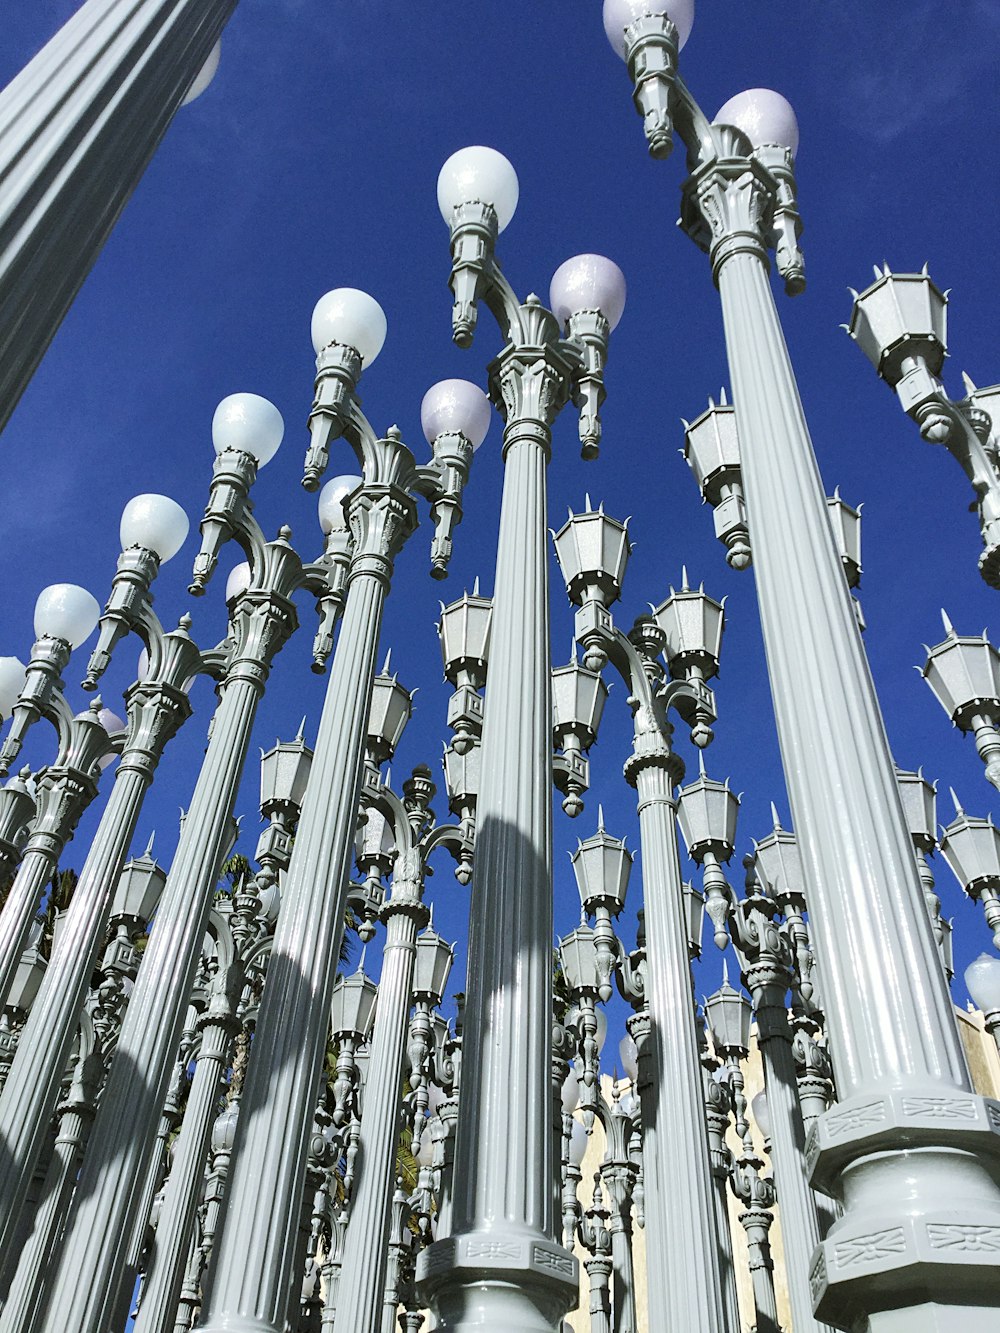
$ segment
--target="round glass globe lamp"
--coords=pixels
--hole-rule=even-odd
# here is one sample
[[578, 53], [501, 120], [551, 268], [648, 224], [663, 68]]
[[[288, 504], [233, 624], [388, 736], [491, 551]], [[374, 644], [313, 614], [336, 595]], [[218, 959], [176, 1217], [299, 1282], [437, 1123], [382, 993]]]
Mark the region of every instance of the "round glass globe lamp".
[[441, 168], [437, 184], [438, 205], [445, 222], [450, 224], [454, 209], [463, 204], [475, 202], [492, 205], [497, 215], [498, 229], [502, 233], [513, 217], [519, 199], [519, 182], [513, 166], [504, 155], [490, 147], [478, 145], [460, 149], [449, 157]]
[[251, 565], [247, 562], [241, 562], [235, 566], [228, 576], [225, 591], [225, 600], [229, 603], [250, 587], [252, 580]]
[[155, 553], [163, 564], [179, 551], [187, 537], [190, 525], [187, 515], [181, 506], [169, 497], [156, 494], [142, 494], [132, 498], [125, 507], [120, 524], [120, 537], [122, 550], [138, 545]]
[[363, 290], [347, 287], [332, 289], [321, 297], [314, 308], [311, 323], [311, 337], [317, 356], [333, 342], [356, 350], [364, 366], [368, 366], [376, 359], [383, 347], [387, 332], [387, 321], [384, 311], [377, 301]]
[[26, 667], [15, 656], [0, 657], [0, 717], [6, 718], [10, 715], [22, 691], [26, 677]]
[[694, 0], [604, 0], [603, 13], [604, 28], [610, 45], [622, 59], [626, 58], [625, 29], [640, 17], [664, 15], [670, 19], [677, 31], [678, 50], [685, 45], [692, 29], [694, 20]]
[[733, 125], [747, 135], [754, 148], [772, 144], [788, 148], [794, 157], [798, 151], [799, 131], [796, 116], [789, 102], [780, 94], [767, 88], [753, 88], [737, 94], [726, 102], [716, 115], [713, 124]]
[[68, 582], [49, 586], [42, 591], [36, 602], [34, 617], [34, 630], [36, 637], [51, 637], [63, 639], [74, 648], [79, 647], [91, 635], [97, 624], [100, 614], [99, 604], [87, 590]]
[[198, 98], [206, 90], [213, 80], [219, 66], [221, 55], [221, 37], [216, 42], [188, 90], [180, 105], [187, 106]]
[[320, 493], [318, 501], [318, 515], [321, 528], [325, 535], [333, 531], [347, 531], [348, 525], [344, 505], [345, 499], [364, 483], [362, 477], [353, 475], [341, 475], [333, 478], [325, 484]]
[[212, 423], [213, 444], [217, 455], [231, 449], [251, 455], [261, 467], [273, 457], [281, 443], [284, 432], [284, 422], [278, 409], [267, 399], [252, 393], [235, 393], [224, 398], [217, 406]]
[[600, 310], [613, 330], [620, 321], [626, 302], [626, 283], [622, 270], [612, 261], [597, 254], [580, 254], [566, 261], [555, 271], [550, 286], [550, 307], [562, 326], [571, 316], [582, 311]]
[[477, 385], [462, 379], [446, 379], [438, 382], [425, 393], [421, 406], [421, 427], [428, 442], [432, 445], [438, 436], [447, 432], [460, 432], [469, 440], [474, 450], [479, 448], [488, 433], [491, 417], [491, 402]]
[[1000, 1011], [1000, 958], [982, 952], [964, 972], [965, 983], [975, 1005], [985, 1013]]

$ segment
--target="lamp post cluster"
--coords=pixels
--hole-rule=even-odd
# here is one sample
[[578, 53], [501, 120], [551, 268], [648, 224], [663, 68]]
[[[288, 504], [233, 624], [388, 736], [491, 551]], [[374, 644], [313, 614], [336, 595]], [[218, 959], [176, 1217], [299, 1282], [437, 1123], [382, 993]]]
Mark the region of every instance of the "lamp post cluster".
[[[225, 585], [226, 630], [210, 649], [196, 645], [189, 615], [168, 632], [152, 609], [152, 583], [188, 537], [186, 513], [167, 496], [137, 495], [123, 511], [120, 558], [104, 608], [75, 584], [52, 585], [38, 599], [30, 660], [0, 659], [1, 775], [8, 776], [36, 722], [47, 718], [57, 735], [54, 759], [0, 788], [0, 871], [9, 883], [0, 913], [0, 1333], [109, 1333], [134, 1314], [138, 1333], [349, 1333], [432, 1327], [463, 1333], [555, 1333], [577, 1302], [584, 1257], [592, 1333], [636, 1333], [642, 1316], [635, 1235], [644, 1232], [649, 1329], [736, 1333], [742, 1314], [730, 1198], [743, 1231], [757, 1333], [780, 1333], [770, 1230], [779, 1216], [793, 1329], [988, 1333], [998, 1305], [1000, 1103], [974, 1092], [948, 992], [953, 958], [929, 859], [938, 848], [1000, 940], [1000, 836], [990, 820], [958, 814], [939, 835], [933, 785], [893, 764], [860, 635], [860, 513], [822, 487], [769, 281], [770, 255], [790, 296], [804, 289], [792, 108], [770, 89], [737, 94], [709, 121], [679, 75], [694, 0], [604, 0], [604, 27], [626, 66], [651, 156], [666, 159], [678, 135], [688, 151], [680, 226], [708, 256], [721, 299], [732, 391], [686, 426], [685, 453], [734, 569], [753, 565], [795, 837], [778, 822], [746, 858], [742, 897], [728, 881], [740, 798], [706, 773], [700, 753], [712, 742], [725, 608], [686, 577], [626, 631], [614, 622], [631, 549], [627, 525], [589, 502], [551, 536], [576, 623], [573, 660], [553, 670], [550, 641], [547, 475], [559, 414], [572, 403], [582, 458], [598, 456], [610, 336], [625, 310], [625, 277], [609, 258], [581, 253], [556, 269], [547, 298], [515, 294], [496, 253], [520, 192], [513, 165], [488, 146], [460, 149], [441, 168], [437, 198], [450, 238], [453, 342], [471, 348], [485, 304], [501, 334], [487, 388], [452, 378], [429, 389], [420, 414], [431, 456], [421, 463], [394, 425], [379, 433], [359, 406], [359, 377], [383, 350], [387, 317], [369, 294], [342, 286], [321, 297], [311, 317], [316, 370], [302, 485], [317, 496], [323, 549], [304, 561], [284, 525], [270, 541], [254, 515], [250, 491], [285, 434], [278, 408], [251, 392], [224, 398], [211, 424], [216, 456], [188, 593], [205, 596], [230, 541], [245, 554]], [[213, 45], [234, 4], [88, 2], [28, 78], [30, 120], [71, 106], [66, 144], [97, 127], [50, 201], [117, 152], [131, 117], [149, 120], [89, 227], [86, 254], [40, 217], [23, 231], [56, 246], [0, 250], [0, 287], [53, 270], [39, 331], [0, 328], [0, 350], [20, 337], [25, 354], [0, 384], [0, 425], [172, 113], [211, 74]], [[438, 631], [451, 697], [443, 769], [450, 823], [437, 822], [433, 770], [421, 763], [395, 788], [388, 770], [411, 714], [412, 694], [377, 654], [394, 568], [428, 503], [431, 577], [446, 577], [474, 455], [489, 433], [492, 401], [503, 420], [504, 479], [492, 598], [474, 589], [442, 608]], [[947, 443], [971, 476], [981, 513], [986, 581], [1000, 583], [1000, 480], [990, 389], [952, 404], [936, 379], [944, 353], [944, 299], [927, 277], [885, 273], [857, 300], [852, 331], [928, 438]], [[553, 786], [570, 818], [583, 812], [611, 667], [624, 682], [633, 728], [624, 777], [637, 795], [643, 902], [634, 950], [620, 938], [633, 854], [603, 823], [571, 853], [582, 919], [559, 943], [561, 993], [553, 984]], [[278, 653], [298, 628], [300, 592], [316, 601], [312, 669], [329, 677], [312, 747], [299, 735], [261, 755], [261, 835], [254, 858], [224, 879], [252, 732]], [[166, 745], [192, 714], [191, 685], [203, 673], [217, 686], [209, 738], [169, 871], [129, 851]], [[973, 735], [990, 781], [1000, 789], [1000, 657], [987, 639], [961, 638], [948, 624], [923, 673], [955, 725]], [[444, 1014], [454, 946], [434, 929], [426, 884], [443, 849], [470, 893], [467, 978], [456, 1017]], [[74, 715], [61, 678], [73, 652], [100, 628], [82, 686], [91, 693], [132, 634], [143, 649], [121, 720], [95, 701]], [[692, 975], [707, 915], [718, 947], [734, 949], [745, 995], [725, 981], [698, 1009]], [[113, 784], [75, 884], [57, 875], [64, 849], [113, 761]], [[619, 1053], [629, 1083], [601, 1084], [605, 1007], [616, 988], [633, 1011]], [[966, 975], [1000, 1046], [1000, 964], [984, 955]], [[346, 920], [368, 946], [384, 927], [379, 978], [338, 968]], [[55, 168], [28, 152], [13, 206], [26, 208]], [[744, 1072], [754, 1043], [762, 1060], [766, 1098], [748, 1106]], [[699, 753], [699, 775], [685, 785], [674, 714]], [[591, 1187], [582, 1170], [597, 1125], [606, 1144]], [[351, 450], [358, 472], [325, 476], [341, 450]], [[678, 833], [701, 880], [683, 882]]]

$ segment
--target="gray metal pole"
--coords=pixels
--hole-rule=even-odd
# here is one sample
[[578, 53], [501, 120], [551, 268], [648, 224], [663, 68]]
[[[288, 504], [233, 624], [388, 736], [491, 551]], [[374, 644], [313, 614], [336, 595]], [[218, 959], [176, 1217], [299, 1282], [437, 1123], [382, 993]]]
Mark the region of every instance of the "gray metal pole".
[[288, 594], [299, 578], [300, 561], [282, 538], [267, 545], [271, 576], [264, 579], [276, 592], [252, 587], [240, 595], [234, 614], [234, 643], [210, 740], [124, 1022], [86, 1156], [75, 1203], [60, 1252], [43, 1328], [49, 1333], [106, 1333], [107, 1322], [116, 1309], [139, 1199], [201, 949], [219, 867], [258, 702], [263, 694], [271, 660], [298, 622]]
[[204, 1328], [229, 1333], [283, 1332], [294, 1282], [301, 1280], [296, 1264], [303, 1178], [329, 1021], [330, 1000], [342, 931], [380, 622], [396, 554], [415, 525], [415, 504], [396, 481], [413, 464], [409, 453], [396, 436], [373, 444], [381, 462], [372, 461], [366, 482], [346, 504], [355, 545], [343, 616], [294, 847], [282, 887], [282, 904], [245, 1084], [220, 1228], [214, 1248], [202, 1318]]
[[2, 430], [174, 116], [235, 7], [236, 0], [88, 0], [0, 95], [0, 178], [5, 181], [0, 210], [0, 426]]
[[[0, 1161], [0, 1253], [5, 1253], [20, 1217], [27, 1186], [35, 1170], [66, 1067], [81, 1012], [105, 932], [109, 908], [156, 764], [167, 741], [191, 711], [186, 695], [178, 688], [141, 682], [130, 689], [131, 735], [115, 775], [115, 782], [80, 875], [0, 1099], [0, 1138], [8, 1149]], [[167, 637], [180, 668], [187, 670], [199, 654], [184, 630]]]
[[58, 1244], [75, 1186], [81, 1158], [94, 1116], [94, 1104], [103, 1070], [101, 1056], [94, 1048], [93, 1029], [89, 1022], [85, 1022], [86, 1037], [82, 1037], [80, 1055], [71, 1085], [58, 1113], [58, 1124], [54, 1146], [42, 1193], [42, 1199], [32, 1221], [32, 1228], [17, 1259], [17, 1266], [0, 1314], [0, 1333], [22, 1333], [33, 1326], [54, 1249]]
[[813, 1254], [820, 1241], [819, 1215], [809, 1181], [805, 1155], [805, 1135], [799, 1100], [791, 1032], [785, 1000], [788, 976], [783, 976], [767, 959], [749, 961], [745, 981], [752, 994], [758, 1029], [758, 1041], [764, 1067], [766, 1096], [771, 1124], [771, 1154], [782, 1224], [781, 1230], [785, 1259], [785, 1278], [795, 1333], [831, 1333], [830, 1326], [814, 1317], [808, 1278]]
[[552, 1028], [551, 670], [549, 637], [546, 478], [552, 422], [570, 387], [564, 366], [549, 343], [548, 313], [536, 304], [521, 308], [538, 327], [530, 346], [508, 345], [491, 368], [498, 402], [505, 404], [505, 476], [498, 544], [483, 741], [463, 1045], [461, 1102], [454, 1164], [451, 1236], [423, 1251], [416, 1274], [442, 1329], [498, 1333], [552, 1333], [577, 1299], [577, 1261], [553, 1241]]
[[[0, 915], [0, 1005], [8, 993], [46, 884], [58, 865], [59, 858], [79, 819], [98, 792], [94, 771], [97, 760], [109, 749], [108, 736], [97, 715], [98, 702], [94, 708], [71, 719], [60, 716], [57, 723], [60, 734], [59, 754], [53, 764], [42, 770], [37, 780], [36, 795], [37, 812], [21, 863]], [[69, 711], [61, 701], [58, 712], [68, 715]]]
[[200, 1019], [201, 1043], [181, 1126], [172, 1155], [171, 1166], [157, 1220], [153, 1256], [143, 1281], [140, 1305], [134, 1325], [135, 1333], [171, 1333], [174, 1327], [182, 1284], [190, 1255], [191, 1235], [200, 1198], [213, 1127], [236, 1023], [224, 981], [215, 990], [207, 1011]]
[[418, 930], [430, 916], [421, 901], [423, 887], [419, 864], [411, 864], [418, 853], [410, 853], [402, 865], [397, 857], [391, 895], [383, 913], [387, 920], [385, 940], [361, 1121], [360, 1168], [353, 1191], [341, 1267], [351, 1275], [349, 1282], [341, 1284], [334, 1333], [377, 1333], [381, 1326], [386, 1278], [387, 1241], [396, 1169], [396, 1151], [399, 1139], [402, 1081]]
[[659, 728], [649, 726], [641, 708], [636, 715], [636, 738], [625, 776], [637, 789], [643, 871], [648, 997], [655, 1079], [642, 1098], [642, 1118], [649, 1314], [650, 1329], [722, 1333], [726, 1329], [713, 1189], [687, 943], [688, 933], [677, 839], [674, 782], [677, 764]]
[[722, 304], [754, 550], [754, 565], [773, 700], [790, 799], [811, 885], [810, 914], [823, 975], [830, 1041], [841, 1101], [819, 1121], [808, 1152], [816, 1183], [840, 1199], [845, 1210], [814, 1257], [809, 1279], [818, 1316], [842, 1327], [867, 1320], [871, 1333], [954, 1329], [983, 1333], [995, 1328], [1000, 1300], [1000, 1254], [974, 1237], [1000, 1237], [1000, 1192], [986, 1156], [995, 1159], [1000, 1141], [1000, 1110], [973, 1093], [921, 890], [881, 715], [826, 508], [826, 500], [769, 282], [765, 234], [774, 182], [752, 157], [741, 133], [719, 128], [720, 155], [699, 167], [686, 186], [686, 224], [710, 250]]

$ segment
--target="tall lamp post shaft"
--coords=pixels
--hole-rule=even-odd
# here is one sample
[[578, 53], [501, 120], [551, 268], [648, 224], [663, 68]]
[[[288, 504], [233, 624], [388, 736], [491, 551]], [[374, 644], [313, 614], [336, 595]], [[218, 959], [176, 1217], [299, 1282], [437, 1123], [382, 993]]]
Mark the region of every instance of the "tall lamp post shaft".
[[428, 915], [420, 903], [421, 885], [397, 871], [387, 914], [386, 936], [364, 1096], [364, 1112], [361, 1119], [360, 1174], [354, 1189], [341, 1266], [352, 1278], [340, 1286], [334, 1333], [378, 1333], [382, 1322], [390, 1213], [397, 1166], [396, 1151], [399, 1137], [403, 1066], [418, 927]]
[[[147, 1170], [171, 1066], [174, 1060], [211, 903], [211, 896], [257, 709], [269, 668], [250, 648], [232, 664], [215, 717], [211, 738], [159, 907], [157, 926], [152, 933], [130, 1002], [91, 1138], [73, 1210], [61, 1250], [44, 1327], [53, 1331], [72, 1327], [83, 1333], [104, 1333], [106, 1322], [116, 1309], [140, 1190]], [[259, 626], [273, 617], [281, 626], [267, 632], [269, 654], [277, 650], [295, 613], [290, 603], [276, 596], [250, 615]]]
[[551, 702], [546, 525], [546, 469], [550, 448], [550, 424], [566, 391], [562, 368], [536, 347], [524, 354], [508, 345], [492, 370], [508, 418], [504, 438], [505, 476], [500, 522], [483, 741], [464, 1030], [461, 1103], [454, 1163], [451, 1235], [423, 1252], [417, 1270], [443, 1329], [554, 1330], [575, 1298], [576, 1264], [571, 1256], [553, 1243], [553, 1158], [551, 1063], [552, 994]]
[[284, 1330], [297, 1269], [302, 1190], [318, 1081], [329, 1024], [329, 1006], [343, 926], [348, 874], [356, 825], [362, 762], [382, 612], [392, 570], [392, 557], [413, 525], [412, 500], [390, 484], [352, 498], [355, 550], [342, 621], [294, 848], [282, 888], [282, 903], [240, 1111], [221, 1226], [214, 1249], [201, 1324], [211, 1330]]
[[[676, 806], [669, 753], [656, 732], [641, 736], [639, 730], [627, 775], [637, 788], [643, 866], [648, 996], [655, 1080], [646, 1088], [642, 1103], [643, 1148], [650, 1328], [665, 1332], [693, 1328], [724, 1333], [723, 1282], [715, 1223], [716, 1215], [687, 945], [687, 929], [675, 818]], [[675, 1200], [684, 1200], [683, 1210], [676, 1209]], [[692, 1245], [699, 1258], [691, 1262]], [[681, 1152], [670, 1150], [682, 1143]]]
[[[82, 1008], [104, 934], [110, 901], [137, 825], [144, 798], [164, 744], [191, 711], [186, 698], [178, 689], [139, 684], [131, 692], [135, 728], [115, 775], [115, 782], [83, 867], [0, 1100], [0, 1135], [7, 1146], [0, 1169], [0, 1252], [5, 1251], [47, 1134], [48, 1119], [55, 1107]], [[197, 652], [185, 635], [174, 636], [185, 641], [192, 654]]]
[[[734, 151], [699, 168], [686, 186], [687, 201], [705, 232], [721, 297], [753, 541], [757, 588], [775, 711], [788, 789], [813, 889], [809, 906], [823, 972], [830, 1040], [842, 1102], [819, 1122], [811, 1154], [814, 1180], [840, 1197], [846, 1210], [814, 1258], [810, 1279], [818, 1315], [842, 1325], [863, 1310], [873, 1331], [897, 1328], [904, 1311], [921, 1329], [944, 1328], [952, 1317], [969, 1330], [985, 1330], [995, 1322], [996, 1270], [953, 1237], [951, 1228], [1000, 1222], [1000, 1192], [979, 1153], [997, 1151], [986, 1104], [974, 1096], [924, 905], [885, 732], [846, 581], [828, 521], [825, 496], [769, 282], [763, 232], [768, 184], [737, 138]], [[893, 1289], [894, 1273], [904, 1261], [916, 1266], [933, 1301]], [[900, 1152], [914, 1165], [904, 1199]], [[949, 1297], [968, 1303], [948, 1314]], [[961, 1252], [961, 1277], [949, 1266]]]
[[235, 7], [236, 0], [88, 0], [0, 95], [0, 176], [5, 182], [0, 214], [0, 426], [2, 430], [173, 118]]

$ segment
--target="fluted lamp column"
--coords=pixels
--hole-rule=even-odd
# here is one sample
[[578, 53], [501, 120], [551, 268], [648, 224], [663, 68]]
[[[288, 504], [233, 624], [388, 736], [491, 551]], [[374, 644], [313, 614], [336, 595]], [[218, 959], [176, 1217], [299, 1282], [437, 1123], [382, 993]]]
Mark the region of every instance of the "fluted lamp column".
[[237, 0], [87, 0], [0, 95], [0, 176], [5, 182], [0, 214], [0, 428], [4, 426], [179, 107], [202, 92], [216, 70], [220, 34]]
[[133, 1232], [155, 1146], [156, 1133], [200, 954], [220, 864], [227, 846], [237, 788], [246, 757], [253, 721], [274, 657], [298, 623], [291, 595], [304, 579], [300, 560], [283, 535], [268, 544], [248, 511], [247, 495], [259, 467], [271, 458], [281, 442], [284, 424], [275, 406], [254, 394], [235, 394], [220, 402], [213, 421], [213, 441], [217, 454], [213, 484], [202, 527], [202, 549], [195, 561], [195, 589], [203, 588], [222, 542], [236, 534], [253, 557], [250, 584], [232, 598], [230, 634], [214, 655], [214, 667], [223, 681], [208, 745], [139, 974], [130, 999], [84, 1163], [80, 1184], [54, 1272], [43, 1328], [104, 1333], [119, 1307], [120, 1291], [132, 1282], [127, 1264]]
[[[127, 691], [129, 721], [112, 789], [80, 874], [0, 1101], [0, 1132], [8, 1150], [0, 1164], [0, 1253], [5, 1252], [46, 1136], [48, 1119], [54, 1109], [85, 997], [104, 937], [107, 916], [150, 783], [165, 746], [191, 712], [185, 688], [202, 661], [185, 625], [166, 635], [150, 608], [149, 586], [160, 564], [174, 556], [186, 538], [189, 523], [182, 509], [167, 497], [146, 495], [129, 502], [122, 519], [123, 551], [109, 606], [102, 623], [102, 641], [139, 626], [152, 651], [149, 671]], [[93, 656], [104, 658], [100, 644]]]
[[471, 344], [481, 297], [497, 319], [507, 343], [491, 366], [491, 391], [505, 421], [503, 452], [505, 463], [485, 709], [463, 1048], [462, 1086], [453, 1177], [452, 1234], [423, 1251], [417, 1263], [417, 1283], [442, 1329], [496, 1333], [513, 1328], [551, 1333], [578, 1298], [575, 1258], [554, 1243], [552, 1041], [552, 859], [551, 836], [552, 716], [548, 602], [546, 473], [554, 419], [572, 394], [579, 409], [581, 449], [590, 458], [598, 451], [606, 339], [624, 309], [625, 283], [617, 266], [599, 256], [581, 256], [560, 267], [552, 282], [553, 314], [533, 295], [521, 304], [494, 263], [495, 240], [515, 212], [518, 182], [511, 164], [493, 149], [472, 146], [451, 156], [438, 178], [438, 203], [452, 235], [453, 338], [461, 347]]
[[[841, 1101], [815, 1125], [807, 1154], [815, 1185], [839, 1198], [844, 1210], [813, 1259], [810, 1283], [818, 1317], [843, 1327], [864, 1324], [874, 1333], [962, 1328], [977, 1333], [994, 1327], [1000, 1302], [1000, 1252], [969, 1241], [970, 1228], [1000, 1235], [1000, 1195], [994, 1163], [1000, 1153], [1000, 1114], [973, 1092], [920, 887], [882, 720], [769, 279], [769, 248], [791, 295], [804, 287], [794, 169], [799, 130], [785, 98], [761, 88], [731, 98], [711, 124], [673, 71], [654, 80], [673, 124], [684, 139], [693, 171], [683, 190], [682, 227], [709, 255], [721, 299], [764, 641], [789, 798], [809, 877], [811, 922], [823, 974], [829, 1037]], [[670, 4], [649, 0], [658, 17], [636, 17], [632, 7], [618, 30], [626, 58], [650, 41], [651, 24], [662, 29], [661, 46], [676, 38]]]
[[[679, 863], [674, 785], [683, 775], [683, 762], [672, 748], [667, 702], [681, 713], [697, 745], [710, 742], [715, 700], [705, 681], [717, 672], [723, 625], [723, 605], [686, 586], [666, 600], [654, 614], [638, 618], [628, 636], [615, 626], [610, 608], [619, 597], [630, 550], [626, 526], [599, 509], [572, 515], [553, 539], [570, 599], [576, 606], [576, 635], [585, 652], [583, 664], [599, 670], [609, 660], [625, 681], [633, 717], [633, 745], [623, 772], [637, 793], [643, 873], [646, 943], [644, 998], [649, 1017], [642, 1062], [653, 1075], [641, 1090], [643, 1152], [650, 1328], [724, 1330], [721, 1271], [689, 957], [688, 906]], [[692, 1242], [701, 1258], [697, 1264], [689, 1262]], [[670, 684], [660, 656], [668, 657]], [[626, 970], [619, 959], [619, 986]]]
[[352, 551], [343, 616], [294, 848], [282, 887], [282, 903], [237, 1126], [229, 1186], [212, 1261], [202, 1318], [206, 1329], [283, 1332], [298, 1274], [296, 1264], [301, 1198], [317, 1088], [327, 1035], [326, 1020], [342, 931], [381, 621], [396, 558], [418, 522], [413, 491], [429, 497], [436, 522], [431, 568], [442, 569], [448, 555], [441, 540], [453, 524], [473, 451], [486, 435], [481, 404], [441, 400], [433, 417], [433, 462], [420, 467], [394, 427], [378, 439], [353, 395], [358, 374], [380, 352], [387, 328], [384, 313], [370, 295], [342, 287], [324, 295], [314, 311], [312, 327], [318, 374], [303, 484], [314, 489], [328, 463], [330, 444], [341, 436], [353, 447], [365, 477], [339, 478], [332, 496], [351, 535]]

